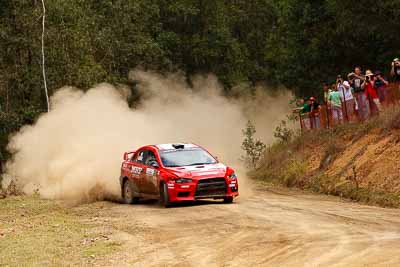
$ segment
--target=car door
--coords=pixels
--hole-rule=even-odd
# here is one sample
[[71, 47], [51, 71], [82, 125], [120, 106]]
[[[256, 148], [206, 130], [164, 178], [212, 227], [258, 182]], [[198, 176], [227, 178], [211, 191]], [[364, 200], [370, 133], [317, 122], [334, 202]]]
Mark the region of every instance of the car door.
[[128, 163], [128, 167], [130, 171], [130, 179], [134, 182], [138, 189], [139, 193], [143, 193], [143, 185], [144, 187], [143, 178], [144, 166], [143, 161], [144, 155], [144, 151], [138, 151], [132, 158]]
[[157, 195], [158, 195], [159, 171], [156, 165], [160, 166], [158, 161], [154, 152], [150, 150], [146, 150], [144, 154], [144, 170], [142, 174], [143, 175], [142, 180], [144, 184], [143, 188], [146, 194]]

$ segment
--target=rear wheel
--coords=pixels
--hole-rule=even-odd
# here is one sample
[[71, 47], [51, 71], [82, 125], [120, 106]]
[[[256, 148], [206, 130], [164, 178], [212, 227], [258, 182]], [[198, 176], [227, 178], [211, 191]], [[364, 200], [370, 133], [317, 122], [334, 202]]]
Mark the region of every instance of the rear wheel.
[[135, 204], [139, 202], [139, 197], [137, 197], [138, 193], [137, 187], [133, 182], [128, 179], [124, 182], [123, 191], [123, 199], [126, 204]]
[[162, 205], [166, 208], [170, 207], [171, 205], [170, 198], [169, 200], [168, 188], [166, 184], [164, 183], [163, 183], [160, 189], [160, 200]]
[[227, 197], [224, 197], [223, 202], [226, 203], [232, 203], [233, 201], [233, 197], [231, 196]]

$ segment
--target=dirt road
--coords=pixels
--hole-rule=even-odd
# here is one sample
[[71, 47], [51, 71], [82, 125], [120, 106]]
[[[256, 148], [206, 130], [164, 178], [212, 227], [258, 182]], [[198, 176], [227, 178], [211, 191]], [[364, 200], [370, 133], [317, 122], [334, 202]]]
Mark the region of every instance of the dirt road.
[[344, 203], [335, 198], [306, 195], [300, 193], [264, 191], [249, 199], [240, 200], [237, 204], [228, 205], [212, 202], [206, 202], [199, 205], [178, 207], [170, 209], [163, 209], [154, 204], [131, 206], [110, 204], [98, 215], [114, 221], [122, 219], [132, 224], [129, 228], [137, 227], [133, 234], [129, 229], [115, 233], [115, 237], [126, 241], [124, 250], [111, 256], [120, 264], [143, 266], [175, 265], [180, 266], [366, 266], [400, 266], [400, 214], [398, 210], [394, 210], [363, 206], [352, 203]]
[[76, 214], [80, 224], [90, 225], [90, 229], [84, 230], [97, 234], [94, 243], [102, 241], [119, 245], [104, 253], [96, 254], [96, 250], [92, 250], [90, 257], [76, 258], [74, 264], [104, 266], [400, 266], [400, 210], [371, 207], [341, 201], [337, 198], [312, 195], [289, 191], [278, 191], [268, 190], [258, 192], [254, 197], [243, 199], [233, 204], [222, 204], [218, 202], [204, 202], [194, 205], [188, 205], [167, 209], [162, 208], [156, 203], [148, 203], [137, 205], [125, 205], [108, 202], [100, 202], [68, 208], [68, 213]]

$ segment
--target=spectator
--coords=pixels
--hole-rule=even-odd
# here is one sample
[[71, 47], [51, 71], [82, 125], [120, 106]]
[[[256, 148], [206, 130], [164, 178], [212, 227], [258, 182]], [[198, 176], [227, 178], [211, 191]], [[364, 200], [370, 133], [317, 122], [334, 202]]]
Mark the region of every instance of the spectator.
[[360, 120], [365, 120], [368, 118], [369, 114], [369, 103], [363, 88], [362, 85], [365, 80], [365, 76], [361, 73], [361, 68], [356, 66], [354, 72], [349, 74], [348, 76], [349, 82], [351, 86], [354, 90], [354, 94], [358, 116]]
[[303, 99], [299, 99], [297, 102], [296, 100], [297, 108], [293, 110], [294, 113], [298, 113], [300, 118], [300, 124], [302, 129], [309, 129], [311, 128], [310, 121], [309, 113], [310, 111], [310, 105]]
[[329, 94], [331, 90], [330, 89], [328, 83], [324, 82], [326, 83], [323, 83], [324, 100], [324, 104], [326, 104], [328, 101]]
[[393, 77], [395, 82], [399, 83], [400, 81], [400, 60], [399, 58], [395, 58], [392, 63], [391, 74]]
[[333, 120], [338, 122], [339, 124], [343, 122], [342, 103], [341, 94], [336, 90], [330, 92], [328, 100], [329, 100], [329, 103], [330, 107], [331, 107]]
[[400, 93], [400, 60], [399, 58], [395, 58], [392, 63], [391, 69], [390, 73], [393, 78], [395, 85], [395, 92], [393, 92], [393, 95], [398, 96]]
[[329, 98], [329, 94], [331, 91], [331, 90], [328, 83], [324, 82], [326, 83], [323, 83], [324, 102], [324, 106], [323, 107], [324, 111], [323, 112], [324, 116], [322, 116], [324, 127], [330, 128], [331, 115], [332, 116], [330, 108], [328, 104]]
[[331, 91], [336, 91], [337, 89], [336, 83], [333, 83], [331, 86], [330, 92]]
[[310, 97], [309, 102], [310, 100], [310, 112], [311, 128], [314, 128], [319, 129], [320, 127], [320, 113], [321, 107], [314, 97]]
[[375, 78], [373, 72], [367, 69], [365, 77], [365, 80], [362, 85], [362, 88], [364, 88], [365, 94], [370, 103], [371, 113], [374, 111], [374, 113], [379, 113], [380, 110], [381, 112], [381, 105], [378, 96], [374, 87], [375, 85]]
[[375, 76], [375, 80], [374, 87], [376, 89], [380, 103], [384, 105], [387, 105], [389, 100], [388, 95], [388, 91], [387, 86], [390, 84], [380, 71], [376, 71], [374, 75]]
[[310, 101], [307, 98], [306, 100], [302, 99], [303, 106], [301, 112], [301, 116], [304, 128], [308, 130], [311, 129], [310, 111], [311, 111]]
[[346, 120], [349, 121], [355, 121], [354, 110], [355, 112], [355, 101], [353, 96], [352, 89], [348, 81], [344, 80], [340, 75], [337, 78], [337, 89], [338, 91], [341, 95], [341, 99], [343, 99], [343, 111], [345, 115]]

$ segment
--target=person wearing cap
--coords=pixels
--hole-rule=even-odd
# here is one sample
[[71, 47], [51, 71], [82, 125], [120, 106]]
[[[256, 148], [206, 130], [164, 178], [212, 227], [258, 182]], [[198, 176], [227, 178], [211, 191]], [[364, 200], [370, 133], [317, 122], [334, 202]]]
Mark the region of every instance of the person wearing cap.
[[329, 106], [331, 107], [333, 120], [338, 122], [340, 125], [343, 121], [342, 104], [343, 100], [341, 97], [341, 96], [340, 92], [337, 91], [337, 87], [332, 91], [330, 92], [328, 100], [329, 100]]
[[375, 71], [374, 76], [375, 76], [374, 87], [376, 89], [380, 103], [385, 106], [387, 105], [389, 101], [387, 85], [388, 87], [389, 83], [385, 77], [383, 75], [381, 71]]
[[354, 95], [356, 103], [357, 104], [355, 104], [359, 119], [361, 120], [365, 120], [368, 118], [369, 114], [369, 105], [368, 100], [365, 94], [364, 89], [362, 85], [365, 79], [365, 77], [362, 73], [360, 67], [355, 67], [354, 72], [350, 73], [348, 76], [349, 82], [354, 91]]
[[381, 104], [379, 100], [378, 96], [374, 87], [375, 85], [375, 77], [371, 70], [366, 70], [365, 80], [362, 85], [365, 91], [365, 94], [368, 100], [369, 100], [371, 113], [373, 112], [378, 114], [381, 110]]
[[392, 94], [398, 96], [400, 93], [400, 60], [399, 58], [395, 58], [392, 62], [391, 66], [391, 70], [390, 73], [393, 78], [395, 84], [396, 90], [397, 91]]

